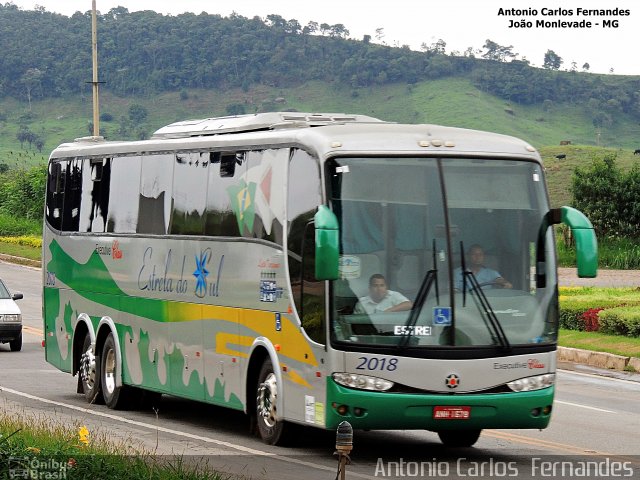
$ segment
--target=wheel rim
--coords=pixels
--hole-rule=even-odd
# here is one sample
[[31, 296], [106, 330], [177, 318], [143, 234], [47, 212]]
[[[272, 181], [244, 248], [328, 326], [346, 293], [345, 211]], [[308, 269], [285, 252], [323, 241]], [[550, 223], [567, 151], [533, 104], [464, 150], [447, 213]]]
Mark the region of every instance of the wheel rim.
[[90, 346], [81, 356], [81, 371], [82, 379], [85, 384], [90, 391], [94, 388], [96, 380], [96, 359]]
[[115, 390], [115, 370], [116, 364], [115, 353], [113, 349], [108, 349], [105, 356], [104, 371], [104, 383], [103, 387], [110, 396]]
[[277, 395], [277, 382], [275, 374], [273, 372], [268, 374], [263, 383], [259, 384], [257, 402], [258, 417], [261, 418], [266, 425], [271, 428], [275, 426], [277, 422], [277, 411], [276, 407]]

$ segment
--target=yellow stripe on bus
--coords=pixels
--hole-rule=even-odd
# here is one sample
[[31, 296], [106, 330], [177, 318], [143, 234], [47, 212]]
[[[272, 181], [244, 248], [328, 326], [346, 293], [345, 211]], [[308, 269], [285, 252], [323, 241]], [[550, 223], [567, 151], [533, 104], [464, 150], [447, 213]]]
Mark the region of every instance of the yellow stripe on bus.
[[[244, 336], [241, 341], [237, 335], [229, 334], [229, 340], [216, 346], [217, 352], [237, 356], [246, 357], [246, 353], [227, 346], [227, 344], [239, 344], [243, 346], [250, 346], [254, 338], [260, 336], [268, 338], [276, 345], [280, 346], [279, 353], [293, 360], [315, 366], [319, 365], [308, 341], [298, 326], [294, 324], [288, 316], [280, 313], [246, 309], [188, 303], [178, 303], [170, 302], [167, 306], [168, 319], [173, 322], [180, 321], [193, 321], [207, 319], [221, 320], [240, 324], [256, 333], [255, 337]], [[280, 331], [276, 327], [276, 315], [280, 315]]]

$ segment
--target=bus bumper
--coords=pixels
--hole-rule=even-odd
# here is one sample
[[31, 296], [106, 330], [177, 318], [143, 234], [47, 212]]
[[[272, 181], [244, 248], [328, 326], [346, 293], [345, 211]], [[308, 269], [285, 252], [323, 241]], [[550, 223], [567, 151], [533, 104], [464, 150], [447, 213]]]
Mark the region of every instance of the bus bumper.
[[[348, 421], [354, 429], [423, 429], [436, 431], [445, 430], [499, 428], [532, 429], [543, 429], [549, 425], [554, 394], [554, 386], [539, 390], [527, 392], [446, 395], [446, 394], [406, 394], [375, 392], [351, 389], [337, 384], [328, 377], [326, 425], [326, 429], [335, 429], [340, 422]], [[463, 415], [453, 416], [458, 418], [434, 418], [434, 410], [444, 410], [436, 407], [462, 407]]]

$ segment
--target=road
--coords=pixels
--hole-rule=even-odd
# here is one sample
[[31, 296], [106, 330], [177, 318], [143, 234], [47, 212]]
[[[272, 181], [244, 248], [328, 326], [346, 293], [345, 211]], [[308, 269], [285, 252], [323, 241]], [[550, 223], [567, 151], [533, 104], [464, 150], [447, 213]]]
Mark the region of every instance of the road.
[[615, 270], [599, 269], [597, 278], [578, 278], [576, 272], [576, 268], [558, 268], [559, 282], [560, 286], [576, 286], [613, 287], [636, 287], [640, 286], [640, 271], [636, 270]]
[[[75, 428], [86, 425], [93, 440], [103, 438], [120, 445], [128, 452], [149, 452], [161, 455], [181, 455], [188, 462], [230, 473], [245, 478], [270, 479], [335, 479], [337, 460], [333, 457], [335, 433], [316, 430], [300, 430], [293, 446], [287, 448], [267, 446], [249, 433], [246, 417], [242, 413], [165, 396], [158, 410], [113, 411], [102, 405], [89, 405], [76, 392], [76, 379], [55, 369], [45, 362], [41, 342], [40, 270], [0, 262], [0, 275], [13, 291], [22, 291], [26, 297], [20, 303], [24, 315], [25, 331], [23, 352], [10, 352], [7, 345], [0, 345], [0, 413], [32, 418], [37, 423]], [[604, 478], [602, 469], [618, 465], [622, 474], [640, 475], [640, 446], [637, 438], [640, 427], [640, 382], [560, 370], [553, 419], [549, 428], [543, 431], [507, 430], [485, 430], [475, 447], [468, 449], [444, 449], [435, 433], [421, 431], [355, 432], [352, 464], [347, 467], [347, 478], [385, 478], [430, 477], [459, 478], [467, 476], [500, 477], [518, 473], [518, 478], [552, 478], [553, 468], [558, 476], [562, 461], [570, 463], [564, 467], [578, 468], [586, 461], [595, 462], [600, 469], [592, 478]]]

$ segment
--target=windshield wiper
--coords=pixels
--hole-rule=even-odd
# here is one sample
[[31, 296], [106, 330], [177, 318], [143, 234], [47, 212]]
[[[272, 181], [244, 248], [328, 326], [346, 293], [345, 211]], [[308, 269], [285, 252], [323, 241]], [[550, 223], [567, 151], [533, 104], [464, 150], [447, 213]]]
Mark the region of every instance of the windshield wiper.
[[466, 300], [467, 280], [469, 280], [471, 287], [471, 291], [478, 293], [475, 301], [476, 305], [480, 304], [478, 309], [485, 314], [493, 331], [492, 335], [493, 339], [499, 343], [504, 350], [510, 350], [511, 346], [499, 320], [473, 272], [466, 267], [463, 242], [460, 242], [461, 260], [463, 295], [463, 307], [466, 307]]
[[424, 277], [411, 309], [409, 316], [405, 325], [405, 333], [398, 345], [399, 347], [403, 347], [407, 345], [412, 334], [416, 323], [422, 310], [432, 286], [435, 282], [436, 288], [436, 294], [437, 302], [439, 302], [439, 291], [437, 279], [438, 270], [437, 269], [435, 249], [435, 238], [433, 241], [433, 259], [432, 257], [433, 264], [432, 269], [427, 272]]

